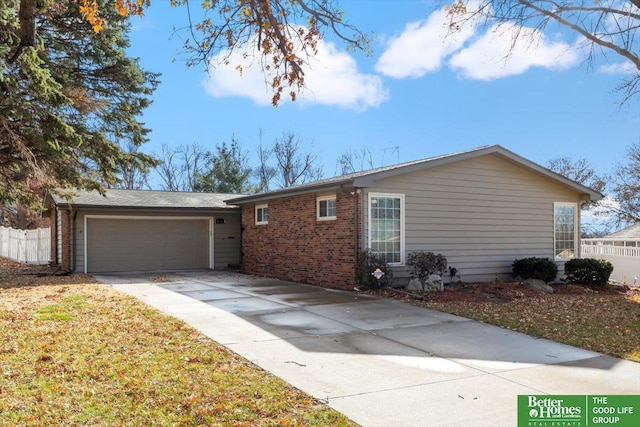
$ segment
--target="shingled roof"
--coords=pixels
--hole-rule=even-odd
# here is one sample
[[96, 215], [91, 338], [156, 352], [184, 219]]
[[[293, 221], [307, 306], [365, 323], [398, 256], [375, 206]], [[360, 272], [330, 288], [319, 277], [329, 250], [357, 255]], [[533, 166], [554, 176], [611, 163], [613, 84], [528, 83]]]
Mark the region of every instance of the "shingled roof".
[[620, 240], [631, 239], [640, 239], [640, 223], [636, 223], [626, 228], [606, 236], [607, 239], [616, 239]]
[[237, 206], [226, 204], [225, 199], [238, 196], [233, 194], [213, 193], [175, 192], [166, 191], [138, 190], [108, 189], [104, 196], [96, 191], [75, 190], [69, 199], [58, 195], [51, 195], [51, 200], [60, 208], [96, 208], [105, 209], [126, 208], [133, 209], [137, 208], [206, 210], [215, 209], [237, 209]]
[[279, 197], [298, 194], [305, 194], [346, 185], [356, 187], [372, 187], [377, 180], [446, 164], [489, 154], [497, 154], [534, 172], [560, 182], [577, 190], [589, 196], [590, 200], [596, 201], [601, 199], [603, 195], [596, 191], [580, 184], [522, 157], [498, 145], [491, 145], [451, 154], [422, 159], [339, 176], [310, 183], [262, 193], [254, 195], [238, 196], [226, 200], [230, 203], [239, 204], [272, 199]]

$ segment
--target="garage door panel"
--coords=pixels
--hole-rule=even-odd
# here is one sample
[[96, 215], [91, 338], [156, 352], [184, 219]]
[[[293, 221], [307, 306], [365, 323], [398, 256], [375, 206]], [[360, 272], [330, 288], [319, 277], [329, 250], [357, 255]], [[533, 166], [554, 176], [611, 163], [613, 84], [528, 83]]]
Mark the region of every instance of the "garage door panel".
[[133, 271], [206, 268], [210, 268], [209, 243], [209, 219], [159, 219], [87, 218], [87, 272]]

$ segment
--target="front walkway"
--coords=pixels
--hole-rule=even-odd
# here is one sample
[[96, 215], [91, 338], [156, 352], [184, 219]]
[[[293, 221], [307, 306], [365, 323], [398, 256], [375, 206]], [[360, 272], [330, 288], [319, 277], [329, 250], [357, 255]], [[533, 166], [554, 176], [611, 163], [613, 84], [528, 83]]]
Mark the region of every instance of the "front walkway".
[[363, 426], [515, 426], [517, 422], [517, 396], [521, 394], [640, 394], [640, 364], [614, 358], [480, 323], [452, 315], [408, 305], [401, 302], [268, 279], [204, 272], [195, 272], [161, 277], [137, 276], [96, 276], [97, 279], [133, 296], [170, 315], [185, 321], [207, 336], [296, 387], [321, 400]]

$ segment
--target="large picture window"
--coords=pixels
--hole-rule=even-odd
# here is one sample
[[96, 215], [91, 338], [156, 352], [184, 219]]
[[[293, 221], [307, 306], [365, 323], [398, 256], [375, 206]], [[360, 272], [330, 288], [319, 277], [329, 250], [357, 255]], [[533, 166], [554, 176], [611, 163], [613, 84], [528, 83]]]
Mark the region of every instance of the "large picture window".
[[371, 193], [369, 196], [369, 244], [371, 251], [377, 254], [385, 256], [389, 264], [402, 264], [404, 261], [404, 195]]
[[554, 255], [556, 259], [570, 259], [578, 256], [576, 251], [578, 238], [577, 221], [578, 208], [576, 203], [554, 203]]

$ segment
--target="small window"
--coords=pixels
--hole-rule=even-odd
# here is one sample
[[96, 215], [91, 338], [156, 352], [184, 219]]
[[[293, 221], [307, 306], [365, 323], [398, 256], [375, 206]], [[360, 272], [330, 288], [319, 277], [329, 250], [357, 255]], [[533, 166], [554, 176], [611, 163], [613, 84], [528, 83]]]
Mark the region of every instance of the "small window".
[[336, 198], [333, 194], [332, 196], [326, 196], [318, 197], [317, 202], [317, 220], [336, 220]]
[[256, 205], [255, 210], [255, 223], [258, 224], [267, 224], [268, 222], [268, 205], [264, 204], [266, 205]]

